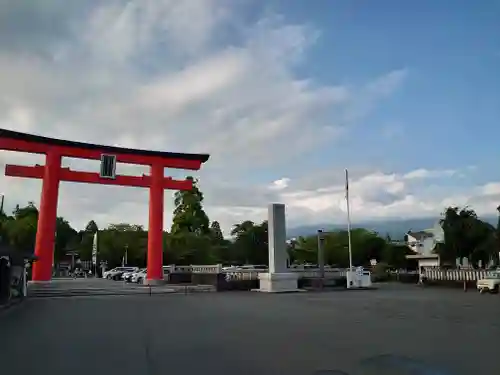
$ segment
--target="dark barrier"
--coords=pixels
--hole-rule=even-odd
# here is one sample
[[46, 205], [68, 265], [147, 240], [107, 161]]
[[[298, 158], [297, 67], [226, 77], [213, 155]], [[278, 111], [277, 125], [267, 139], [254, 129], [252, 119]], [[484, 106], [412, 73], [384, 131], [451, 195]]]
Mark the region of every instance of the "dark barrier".
[[[226, 274], [198, 273], [193, 273], [191, 276], [191, 283], [195, 285], [210, 285], [215, 287], [217, 291], [247, 291], [259, 288], [259, 280], [236, 280], [226, 279]], [[319, 279], [309, 278], [299, 278], [298, 283], [298, 288], [302, 289], [319, 287]], [[340, 277], [338, 278], [325, 280], [324, 287], [346, 287], [346, 277]]]
[[191, 276], [192, 284], [197, 285], [209, 285], [214, 286], [218, 289], [217, 287], [219, 283], [219, 279], [224, 278], [225, 275], [221, 274], [207, 273], [192, 273]]
[[414, 283], [412, 284], [418, 283], [419, 279], [419, 275], [417, 274], [401, 274], [393, 281], [397, 281], [403, 283]]
[[193, 283], [192, 276], [194, 275], [191, 273], [170, 273], [168, 276], [168, 283], [175, 284], [189, 284]]
[[411, 274], [403, 273], [399, 274], [393, 273], [387, 273], [383, 272], [385, 273], [376, 273], [372, 274], [372, 282], [390, 282], [413, 283], [417, 283], [419, 280], [419, 275], [417, 274]]
[[215, 287], [217, 291], [246, 291], [259, 288], [259, 280], [227, 280], [225, 274], [194, 273], [192, 275], [192, 283], [196, 285], [210, 285]]

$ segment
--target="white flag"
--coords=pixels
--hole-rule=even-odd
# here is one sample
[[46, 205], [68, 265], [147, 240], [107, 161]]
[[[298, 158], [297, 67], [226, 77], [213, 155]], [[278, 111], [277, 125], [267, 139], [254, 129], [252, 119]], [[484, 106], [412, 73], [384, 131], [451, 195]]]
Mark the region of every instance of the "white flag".
[[98, 232], [96, 231], [94, 235], [93, 241], [92, 254], [92, 262], [93, 264], [97, 264], [97, 254], [98, 236]]

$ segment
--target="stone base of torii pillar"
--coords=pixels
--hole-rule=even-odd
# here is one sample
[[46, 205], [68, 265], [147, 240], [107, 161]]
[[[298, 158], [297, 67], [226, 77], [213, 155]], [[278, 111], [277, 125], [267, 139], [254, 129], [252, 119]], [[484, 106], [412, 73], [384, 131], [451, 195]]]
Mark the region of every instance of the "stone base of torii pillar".
[[285, 213], [285, 204], [270, 204], [268, 210], [268, 226], [269, 266], [269, 273], [259, 273], [259, 288], [254, 291], [273, 293], [288, 292], [298, 292], [303, 290], [298, 289], [298, 282], [299, 274], [289, 271], [287, 263], [288, 256], [287, 251], [286, 236]]

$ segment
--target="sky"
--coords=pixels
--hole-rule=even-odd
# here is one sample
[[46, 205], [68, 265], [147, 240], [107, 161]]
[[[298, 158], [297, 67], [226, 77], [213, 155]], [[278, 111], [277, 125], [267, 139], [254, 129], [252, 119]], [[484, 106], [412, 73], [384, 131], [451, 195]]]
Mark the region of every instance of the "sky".
[[[210, 153], [210, 159], [195, 175], [205, 196], [204, 206], [211, 220], [218, 220], [227, 234], [233, 224], [246, 220], [265, 221], [268, 203], [286, 203], [288, 226], [345, 222], [344, 168], [349, 169], [352, 221], [439, 216], [445, 207], [469, 205], [482, 215], [495, 214], [500, 201], [500, 125], [500, 4], [498, 0], [473, 1], [319, 0], [132, 0], [128, 1], [0, 0], [0, 128], [78, 141], [164, 151]], [[145, 189], [69, 183], [61, 183], [58, 213], [80, 229], [92, 218], [102, 227], [112, 223], [127, 222], [147, 226], [149, 192]], [[0, 193], [5, 194], [7, 210], [30, 201], [39, 204], [41, 181], [0, 176]], [[43, 165], [44, 156], [0, 151], [0, 169], [6, 164]], [[64, 158], [63, 165], [76, 170], [99, 171], [98, 162]], [[165, 195], [165, 229], [170, 228], [173, 206], [172, 191]], [[147, 167], [119, 165], [116, 172], [124, 174], [148, 173]], [[192, 173], [180, 170], [165, 170], [166, 176], [181, 178]]]

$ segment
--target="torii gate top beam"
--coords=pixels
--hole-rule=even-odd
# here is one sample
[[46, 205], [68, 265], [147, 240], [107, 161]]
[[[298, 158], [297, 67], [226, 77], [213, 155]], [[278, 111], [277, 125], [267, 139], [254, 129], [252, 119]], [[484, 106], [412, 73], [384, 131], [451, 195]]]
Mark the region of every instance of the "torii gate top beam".
[[116, 161], [131, 164], [145, 165], [160, 164], [168, 168], [174, 168], [192, 170], [199, 170], [202, 164], [208, 160], [209, 154], [178, 153], [125, 148], [64, 140], [13, 131], [4, 129], [0, 129], [0, 149], [14, 151], [42, 154], [47, 154], [48, 150], [55, 151], [62, 156], [77, 158], [96, 160], [100, 160], [103, 153], [116, 155]]

